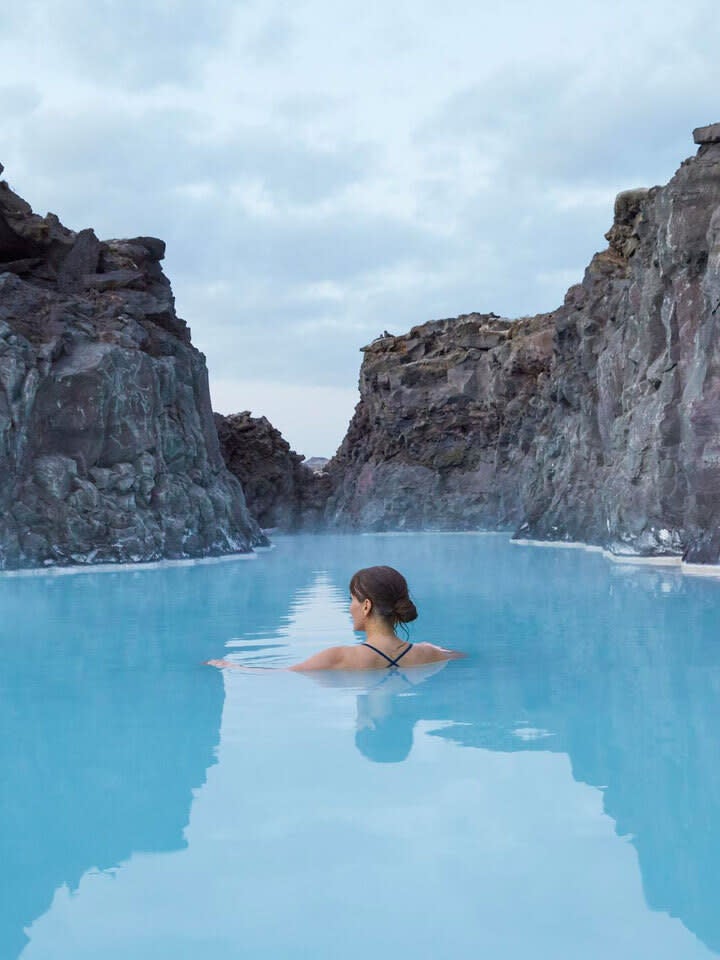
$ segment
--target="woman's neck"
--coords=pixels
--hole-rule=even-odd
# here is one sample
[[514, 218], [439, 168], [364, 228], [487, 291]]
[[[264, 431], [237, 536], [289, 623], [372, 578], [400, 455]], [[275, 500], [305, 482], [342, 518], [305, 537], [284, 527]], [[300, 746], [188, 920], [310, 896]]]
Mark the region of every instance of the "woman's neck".
[[376, 645], [388, 644], [391, 648], [403, 642], [397, 635], [388, 623], [383, 621], [375, 622], [371, 621], [366, 624], [365, 633], [367, 641]]

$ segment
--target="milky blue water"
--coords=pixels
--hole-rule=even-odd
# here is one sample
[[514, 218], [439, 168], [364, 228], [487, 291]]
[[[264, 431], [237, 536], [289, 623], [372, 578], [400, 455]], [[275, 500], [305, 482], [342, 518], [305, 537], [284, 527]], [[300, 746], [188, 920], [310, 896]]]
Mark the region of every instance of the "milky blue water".
[[[720, 956], [720, 583], [688, 578], [674, 571], [613, 566], [596, 553], [514, 546], [503, 537], [466, 535], [288, 537], [255, 560], [112, 573], [0, 578], [0, 754], [0, 958], [32, 960], [291, 958], [584, 958], [706, 958]], [[285, 666], [328, 644], [351, 641], [346, 582], [356, 567], [385, 562], [405, 570], [421, 614], [411, 636], [461, 648], [470, 655], [439, 670], [354, 675], [216, 671], [200, 662], [223, 654], [246, 664]]]

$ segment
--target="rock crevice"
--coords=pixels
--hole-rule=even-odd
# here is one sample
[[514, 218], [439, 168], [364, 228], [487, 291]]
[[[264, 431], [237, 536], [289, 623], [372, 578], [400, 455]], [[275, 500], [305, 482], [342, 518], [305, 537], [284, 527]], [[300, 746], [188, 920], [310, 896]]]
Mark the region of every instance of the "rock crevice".
[[278, 430], [264, 417], [252, 417], [249, 411], [227, 416], [214, 414], [221, 448], [227, 467], [242, 484], [249, 508], [261, 527], [267, 529], [277, 528], [285, 532], [312, 531], [323, 525], [323, 512], [329, 489], [329, 481], [322, 471], [313, 471], [304, 461], [304, 457], [294, 452]]

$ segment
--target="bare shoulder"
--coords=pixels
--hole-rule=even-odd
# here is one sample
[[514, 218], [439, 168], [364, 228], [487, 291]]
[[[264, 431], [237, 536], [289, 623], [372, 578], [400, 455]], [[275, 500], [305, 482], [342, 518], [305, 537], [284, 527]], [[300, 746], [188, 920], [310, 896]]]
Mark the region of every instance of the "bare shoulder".
[[446, 660], [466, 658], [466, 653], [456, 651], [426, 642], [415, 644], [428, 658], [428, 662]]
[[290, 671], [299, 672], [317, 670], [327, 670], [347, 668], [350, 655], [349, 652], [354, 648], [346, 646], [337, 646], [326, 649], [315, 654], [304, 661], [288, 668]]

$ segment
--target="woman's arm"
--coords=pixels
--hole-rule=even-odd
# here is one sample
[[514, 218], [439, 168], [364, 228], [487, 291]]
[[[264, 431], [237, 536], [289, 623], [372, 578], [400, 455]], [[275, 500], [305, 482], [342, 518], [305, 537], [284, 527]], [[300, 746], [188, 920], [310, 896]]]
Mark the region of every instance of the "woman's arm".
[[432, 657], [434, 661], [461, 659], [467, 657], [467, 654], [459, 651], [456, 651], [426, 642], [422, 644], [423, 647], [432, 652]]
[[211, 659], [213, 660], [204, 661], [204, 665], [210, 665], [222, 670], [226, 668], [233, 669], [238, 669], [250, 672], [266, 672], [270, 670], [277, 669], [272, 667], [258, 667], [248, 666], [228, 660], [220, 659]]
[[283, 669], [295, 672], [318, 670], [341, 669], [344, 665], [344, 647], [333, 647], [320, 652], [300, 663], [286, 668], [258, 667], [246, 666], [242, 664], [222, 659], [205, 660], [205, 664], [221, 669], [228, 668], [249, 671], [264, 671], [275, 669]]

